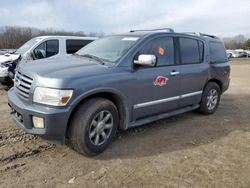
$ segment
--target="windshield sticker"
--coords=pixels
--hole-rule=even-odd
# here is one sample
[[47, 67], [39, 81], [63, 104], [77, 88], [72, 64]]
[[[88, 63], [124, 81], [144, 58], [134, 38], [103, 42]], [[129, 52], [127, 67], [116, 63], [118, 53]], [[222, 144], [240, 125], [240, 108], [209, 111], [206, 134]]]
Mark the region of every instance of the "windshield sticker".
[[165, 52], [164, 48], [160, 47], [159, 47], [158, 51], [159, 55], [163, 56], [165, 53]]
[[126, 37], [121, 40], [123, 41], [134, 41], [138, 40], [138, 37]]

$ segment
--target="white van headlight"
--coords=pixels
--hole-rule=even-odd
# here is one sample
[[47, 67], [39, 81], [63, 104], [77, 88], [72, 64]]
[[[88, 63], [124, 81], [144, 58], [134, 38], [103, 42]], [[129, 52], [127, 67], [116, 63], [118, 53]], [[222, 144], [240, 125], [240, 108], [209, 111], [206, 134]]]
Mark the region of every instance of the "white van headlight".
[[8, 67], [6, 67], [0, 64], [0, 77], [4, 77], [8, 76]]
[[42, 104], [50, 105], [55, 106], [66, 106], [73, 94], [73, 90], [65, 90], [49, 88], [40, 87], [36, 87], [35, 92], [34, 90], [33, 101], [34, 102]]

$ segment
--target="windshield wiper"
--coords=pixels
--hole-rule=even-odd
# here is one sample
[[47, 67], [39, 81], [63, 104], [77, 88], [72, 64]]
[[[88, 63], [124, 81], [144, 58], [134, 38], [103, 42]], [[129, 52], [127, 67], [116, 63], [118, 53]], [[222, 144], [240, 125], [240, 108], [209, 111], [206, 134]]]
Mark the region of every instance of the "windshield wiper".
[[80, 55], [80, 56], [89, 58], [93, 59], [97, 61], [101, 64], [104, 65], [105, 64], [103, 60], [100, 58], [96, 56], [88, 54], [83, 54], [85, 55]]

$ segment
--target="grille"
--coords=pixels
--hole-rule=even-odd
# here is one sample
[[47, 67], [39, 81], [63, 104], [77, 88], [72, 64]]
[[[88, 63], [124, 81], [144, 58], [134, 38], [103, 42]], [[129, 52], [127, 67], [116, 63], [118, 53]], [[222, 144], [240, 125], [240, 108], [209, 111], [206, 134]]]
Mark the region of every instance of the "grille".
[[28, 99], [30, 94], [30, 90], [32, 83], [33, 79], [29, 77], [28, 76], [23, 74], [18, 71], [17, 71], [15, 75], [14, 82], [15, 91], [21, 96], [27, 99]]

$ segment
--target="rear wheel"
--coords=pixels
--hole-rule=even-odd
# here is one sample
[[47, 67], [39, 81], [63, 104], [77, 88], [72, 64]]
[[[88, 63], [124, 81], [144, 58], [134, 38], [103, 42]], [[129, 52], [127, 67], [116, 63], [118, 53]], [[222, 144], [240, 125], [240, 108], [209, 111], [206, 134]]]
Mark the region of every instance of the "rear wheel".
[[69, 143], [71, 147], [80, 153], [86, 155], [95, 155], [100, 153], [104, 151], [112, 141], [116, 133], [118, 125], [118, 112], [116, 106], [110, 101], [106, 99], [100, 98], [94, 98], [86, 101], [77, 109], [72, 118], [68, 132]]
[[200, 103], [199, 112], [203, 114], [213, 114], [216, 110], [218, 107], [220, 100], [221, 92], [220, 88], [217, 83], [213, 82], [209, 82], [206, 86], [203, 91], [202, 98]]

